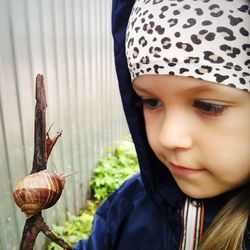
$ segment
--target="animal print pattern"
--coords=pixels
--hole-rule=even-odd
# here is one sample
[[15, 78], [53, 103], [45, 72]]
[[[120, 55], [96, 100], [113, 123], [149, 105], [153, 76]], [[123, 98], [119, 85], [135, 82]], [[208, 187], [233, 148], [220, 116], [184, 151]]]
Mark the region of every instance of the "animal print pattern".
[[250, 92], [250, 0], [145, 0], [136, 0], [132, 10], [127, 28], [126, 39], [126, 53], [130, 72], [132, 80], [139, 75], [152, 74], [163, 74], [189, 76], [241, 89]]

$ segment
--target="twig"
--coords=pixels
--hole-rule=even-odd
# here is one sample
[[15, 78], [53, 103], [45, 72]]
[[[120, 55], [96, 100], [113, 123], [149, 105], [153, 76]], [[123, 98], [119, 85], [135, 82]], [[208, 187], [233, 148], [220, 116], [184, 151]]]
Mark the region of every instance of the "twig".
[[66, 243], [65, 242], [65, 241], [53, 234], [53, 233], [45, 223], [44, 223], [41, 229], [44, 234], [49, 238], [51, 239], [49, 240], [56, 242], [58, 245], [67, 250], [72, 250], [72, 248]]
[[31, 173], [39, 172], [39, 171], [47, 169], [46, 168], [47, 163], [46, 154], [46, 111], [47, 105], [45, 91], [44, 83], [44, 79], [42, 75], [38, 74], [36, 78], [36, 97], [35, 118], [35, 124], [34, 145], [34, 150], [33, 165]]
[[[46, 107], [47, 107], [45, 91], [44, 82], [43, 76], [38, 74], [36, 78], [36, 96], [35, 119], [35, 128], [34, 151], [33, 164], [32, 168], [31, 173], [35, 173], [46, 169], [47, 165], [47, 161], [53, 147], [62, 133], [60, 133], [55, 137], [51, 139], [46, 131]], [[48, 237], [57, 244], [65, 249], [70, 250], [74, 250], [68, 244], [61, 239], [56, 236], [52, 232], [43, 220], [42, 214], [41, 212], [37, 214], [26, 220], [19, 249], [22, 250], [33, 250], [35, 243], [36, 238], [41, 231]]]
[[50, 128], [46, 134], [46, 158], [48, 159], [53, 148], [59, 138], [62, 134], [62, 131], [58, 132], [57, 131], [57, 135], [51, 139], [49, 135], [49, 132]]
[[41, 213], [35, 215], [28, 219], [26, 221], [23, 231], [22, 238], [20, 246], [20, 250], [33, 250], [33, 249], [35, 242], [36, 239], [38, 235], [41, 230], [41, 226], [40, 225], [42, 218]]

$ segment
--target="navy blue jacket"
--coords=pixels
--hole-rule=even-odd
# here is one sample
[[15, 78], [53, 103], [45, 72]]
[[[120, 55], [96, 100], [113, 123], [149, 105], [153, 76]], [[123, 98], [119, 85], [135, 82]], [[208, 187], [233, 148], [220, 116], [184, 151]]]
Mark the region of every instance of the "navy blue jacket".
[[[139, 160], [141, 173], [133, 177], [124, 183], [116, 192], [111, 195], [97, 211], [94, 219], [92, 235], [88, 241], [81, 241], [75, 246], [81, 250], [136, 250], [140, 249], [147, 250], [178, 250], [182, 235], [181, 213], [186, 197], [180, 190], [165, 166], [159, 161], [151, 150], [147, 141], [142, 111], [141, 107], [137, 104], [136, 96], [133, 90], [127, 64], [125, 53], [125, 34], [129, 16], [135, 0], [113, 0], [112, 15], [112, 29], [114, 40], [114, 49], [116, 69], [125, 113], [132, 137], [135, 144]], [[230, 196], [230, 192], [217, 197], [200, 201], [205, 207], [204, 225], [205, 230], [219, 210], [226, 203]]]

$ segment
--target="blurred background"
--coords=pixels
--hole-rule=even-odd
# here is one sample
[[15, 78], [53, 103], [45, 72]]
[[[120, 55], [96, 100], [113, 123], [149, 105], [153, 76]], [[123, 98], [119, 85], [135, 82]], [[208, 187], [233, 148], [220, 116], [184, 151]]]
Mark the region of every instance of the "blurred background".
[[[44, 75], [47, 100], [47, 129], [53, 124], [50, 134], [52, 138], [57, 132], [63, 130], [63, 135], [59, 140], [53, 150], [48, 163], [48, 170], [53, 171], [58, 170], [68, 173], [78, 171], [78, 173], [68, 178], [62, 197], [56, 205], [43, 213], [45, 220], [49, 225], [63, 220], [68, 211], [73, 214], [77, 214], [85, 206], [89, 191], [89, 182], [98, 158], [108, 145], [128, 134], [128, 130], [122, 109], [113, 62], [113, 48], [111, 32], [111, 0], [0, 0], [0, 250], [11, 250], [18, 249], [25, 220], [25, 216], [14, 203], [12, 193], [17, 181], [31, 171], [33, 157], [34, 143], [35, 78], [38, 73]], [[44, 237], [40, 235], [35, 249], [43, 249]]]

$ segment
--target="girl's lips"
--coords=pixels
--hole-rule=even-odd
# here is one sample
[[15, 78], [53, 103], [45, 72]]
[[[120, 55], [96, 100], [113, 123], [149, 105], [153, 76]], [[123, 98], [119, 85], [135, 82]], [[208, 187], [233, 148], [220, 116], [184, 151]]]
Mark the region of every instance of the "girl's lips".
[[171, 163], [167, 166], [169, 166], [170, 170], [176, 174], [185, 176], [190, 175], [191, 175], [203, 172], [205, 170], [203, 169], [193, 169], [181, 166], [179, 166]]

